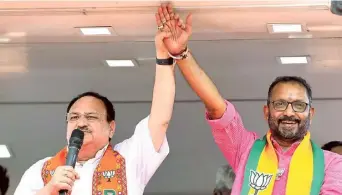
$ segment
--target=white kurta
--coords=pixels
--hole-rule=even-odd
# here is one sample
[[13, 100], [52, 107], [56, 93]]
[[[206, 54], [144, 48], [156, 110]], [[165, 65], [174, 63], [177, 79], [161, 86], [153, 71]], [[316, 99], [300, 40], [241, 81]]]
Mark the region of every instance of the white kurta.
[[[159, 152], [156, 152], [154, 147], [152, 141], [148, 127], [148, 116], [137, 125], [133, 136], [130, 138], [114, 146], [114, 150], [120, 153], [125, 158], [126, 166], [127, 187], [128, 195], [143, 195], [145, 187], [157, 169], [165, 159], [169, 152], [168, 142], [166, 136]], [[72, 195], [91, 195], [92, 191], [92, 181], [93, 173], [104, 153], [106, 147], [96, 153], [95, 158], [89, 160], [81, 165], [77, 163], [74, 170], [80, 175], [80, 179], [75, 181], [73, 188]], [[24, 174], [14, 194], [15, 195], [34, 195], [45, 186], [44, 185], [41, 175], [42, 168], [45, 162], [52, 157], [47, 157], [33, 164]]]

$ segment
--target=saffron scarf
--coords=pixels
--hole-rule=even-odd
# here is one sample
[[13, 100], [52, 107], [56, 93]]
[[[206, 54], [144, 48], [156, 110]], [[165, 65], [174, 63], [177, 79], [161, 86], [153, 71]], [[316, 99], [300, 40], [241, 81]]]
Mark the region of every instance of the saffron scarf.
[[[323, 150], [313, 142], [310, 139], [310, 133], [308, 132], [295, 151], [291, 159], [286, 187], [286, 195], [318, 195], [324, 179], [324, 157]], [[241, 195], [272, 195], [275, 181], [278, 170], [278, 160], [277, 155], [270, 138], [272, 133], [269, 130], [266, 135], [261, 139], [256, 140], [252, 147], [251, 151], [248, 158], [244, 174], [244, 177]]]
[[[93, 174], [92, 189], [92, 195], [119, 195], [127, 195], [127, 183], [126, 176], [125, 159], [116, 151], [114, 151], [111, 145], [108, 145], [103, 155]], [[42, 171], [42, 178], [45, 185], [50, 181], [54, 173], [55, 169], [59, 166], [65, 165], [67, 153], [67, 147], [58, 152], [54, 157], [49, 160], [45, 162]], [[69, 195], [71, 194], [69, 191]]]

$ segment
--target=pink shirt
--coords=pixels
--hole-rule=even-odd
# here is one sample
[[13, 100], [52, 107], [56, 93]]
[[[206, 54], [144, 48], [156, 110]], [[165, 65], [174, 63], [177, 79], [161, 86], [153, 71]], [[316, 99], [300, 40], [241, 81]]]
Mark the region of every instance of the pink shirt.
[[[239, 114], [231, 103], [227, 102], [227, 108], [224, 114], [220, 119], [212, 120], [208, 119], [208, 113], [206, 113], [206, 119], [211, 127], [213, 136], [216, 143], [226, 159], [232, 167], [236, 175], [236, 177], [232, 191], [232, 195], [240, 195], [242, 188], [244, 171], [251, 148], [254, 142], [258, 137], [255, 132], [251, 132], [246, 130]], [[342, 156], [328, 151], [324, 151], [325, 163], [325, 176], [320, 195], [342, 195]], [[273, 193], [273, 195], [285, 195], [286, 185], [289, 165], [292, 155], [299, 143], [295, 143], [286, 151], [282, 151], [281, 147], [275, 142], [273, 142], [279, 161], [279, 168], [285, 168], [284, 174], [278, 178], [275, 182]]]

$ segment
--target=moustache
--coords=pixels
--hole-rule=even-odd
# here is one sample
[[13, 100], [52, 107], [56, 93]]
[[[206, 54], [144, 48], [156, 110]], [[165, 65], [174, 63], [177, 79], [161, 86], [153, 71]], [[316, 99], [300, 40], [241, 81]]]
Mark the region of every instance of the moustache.
[[77, 128], [85, 133], [92, 133], [92, 131], [87, 127], [79, 127]]
[[282, 116], [284, 117], [279, 118], [278, 123], [281, 123], [283, 121], [291, 121], [295, 122], [300, 123], [301, 120], [297, 118], [292, 116], [293, 117], [286, 116]]

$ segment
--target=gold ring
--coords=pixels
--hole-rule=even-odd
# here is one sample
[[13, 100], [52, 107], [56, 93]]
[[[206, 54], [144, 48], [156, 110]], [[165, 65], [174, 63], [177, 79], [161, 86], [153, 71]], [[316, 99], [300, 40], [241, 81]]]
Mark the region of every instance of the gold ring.
[[163, 18], [162, 23], [165, 24], [166, 22], [165, 18], [164, 20]]

